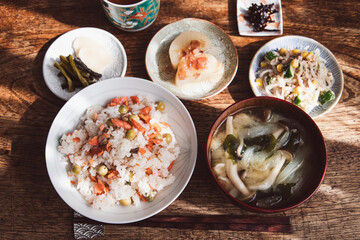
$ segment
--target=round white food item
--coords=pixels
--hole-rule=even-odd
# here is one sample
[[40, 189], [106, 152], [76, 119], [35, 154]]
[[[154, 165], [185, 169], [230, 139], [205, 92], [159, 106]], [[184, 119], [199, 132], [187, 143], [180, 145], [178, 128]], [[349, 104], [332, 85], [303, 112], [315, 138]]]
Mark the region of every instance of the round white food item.
[[202, 33], [194, 31], [189, 31], [181, 33], [178, 37], [174, 39], [170, 46], [169, 51], [170, 60], [172, 65], [174, 69], [178, 69], [177, 68], [181, 58], [183, 55], [183, 50], [187, 49], [191, 41], [196, 40], [200, 42], [200, 51], [204, 51], [208, 50], [211, 46], [211, 42], [209, 38], [205, 35]]
[[197, 68], [189, 66], [185, 57], [181, 58], [181, 59], [178, 65], [178, 70], [175, 77], [175, 84], [179, 87], [190, 84], [195, 83], [214, 83], [220, 80], [224, 73], [224, 67], [222, 63], [218, 61], [215, 57], [209, 54], [202, 54], [198, 57], [203, 57], [207, 59], [205, 68], [195, 69]]
[[81, 60], [87, 67], [96, 72], [103, 72], [101, 71], [107, 67], [113, 60], [113, 59], [108, 50], [103, 46], [94, 40], [90, 38], [86, 37], [77, 37], [73, 42], [73, 48], [75, 52], [77, 57], [81, 59]]

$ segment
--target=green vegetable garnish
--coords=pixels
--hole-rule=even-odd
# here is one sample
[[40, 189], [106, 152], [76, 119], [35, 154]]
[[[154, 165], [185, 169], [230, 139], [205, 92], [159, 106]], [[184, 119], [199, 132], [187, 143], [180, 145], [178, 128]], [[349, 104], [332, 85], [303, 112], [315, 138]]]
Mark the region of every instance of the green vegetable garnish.
[[271, 51], [270, 51], [265, 54], [265, 58], [269, 61], [271, 61], [277, 57], [275, 53]]
[[286, 70], [284, 76], [286, 78], [292, 78], [294, 75], [294, 71], [293, 67], [289, 64], [286, 68]]
[[328, 102], [329, 101], [333, 100], [335, 97], [332, 91], [330, 90], [327, 91], [322, 93], [321, 93], [318, 99], [319, 101], [322, 105]]
[[266, 80], [266, 83], [269, 84], [270, 84], [273, 78], [269, 76], [268, 76]]
[[299, 96], [296, 96], [294, 100], [293, 101], [293, 105], [294, 103], [297, 107], [301, 102], [301, 98], [300, 100]]
[[235, 159], [236, 151], [239, 144], [239, 140], [232, 134], [228, 134], [230, 135], [227, 135], [223, 143], [223, 147], [224, 151], [228, 153], [229, 155], [229, 159], [233, 160], [233, 164], [234, 163], [237, 163], [234, 161]]

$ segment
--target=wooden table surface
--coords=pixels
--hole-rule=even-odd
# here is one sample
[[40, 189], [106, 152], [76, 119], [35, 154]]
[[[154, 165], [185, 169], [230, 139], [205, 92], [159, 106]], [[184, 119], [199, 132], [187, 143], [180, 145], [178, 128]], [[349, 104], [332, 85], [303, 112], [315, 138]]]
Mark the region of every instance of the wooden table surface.
[[[236, 22], [236, 0], [162, 0], [159, 17], [152, 26], [140, 33], [129, 33], [121, 31], [112, 26], [105, 16], [99, 1], [80, 1], [22, 0], [10, 1], [0, 0], [0, 183], [0, 239], [71, 239], [73, 235], [73, 210], [65, 204], [52, 187], [46, 170], [44, 151], [48, 131], [55, 116], [65, 102], [56, 97], [45, 85], [42, 73], [42, 62], [46, 51], [56, 38], [67, 31], [81, 27], [95, 27], [105, 29], [117, 37], [125, 47], [128, 58], [128, 66], [126, 75], [149, 79], [145, 67], [145, 53], [147, 45], [156, 32], [165, 25], [187, 17], [206, 19], [221, 27], [231, 37], [239, 54], [239, 68], [234, 80], [223, 92], [209, 99], [198, 101], [183, 101], [193, 118], [198, 133], [199, 151], [196, 167], [192, 179], [179, 198], [159, 215], [175, 215], [188, 216], [209, 214], [214, 215], [256, 215], [240, 209], [228, 201], [212, 182], [206, 168], [204, 148], [207, 135], [212, 123], [221, 111], [233, 103], [253, 96], [248, 80], [248, 67], [256, 50], [273, 37], [242, 37], [238, 34]], [[306, 237], [324, 239], [360, 239], [360, 177], [360, 106], [360, 2], [356, 0], [332, 1], [283, 0], [284, 35], [301, 35], [315, 39], [331, 50], [341, 65], [345, 82], [343, 94], [339, 102], [331, 112], [315, 120], [322, 132], [326, 142], [328, 154], [328, 167], [324, 181], [319, 190], [310, 200], [298, 208], [279, 214], [291, 217], [294, 233], [288, 234], [231, 231], [154, 228], [120, 225], [106, 225], [104, 239], [173, 239], [177, 238], [222, 239], [236, 238], [277, 239], [301, 239]]]

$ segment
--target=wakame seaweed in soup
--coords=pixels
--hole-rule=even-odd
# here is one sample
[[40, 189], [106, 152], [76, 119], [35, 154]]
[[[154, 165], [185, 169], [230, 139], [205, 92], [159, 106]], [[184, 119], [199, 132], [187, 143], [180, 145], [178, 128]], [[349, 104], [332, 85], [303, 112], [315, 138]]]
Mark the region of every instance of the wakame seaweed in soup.
[[211, 143], [210, 150], [213, 171], [221, 185], [230, 195], [251, 205], [262, 208], [273, 208], [278, 207], [288, 201], [304, 183], [304, 173], [306, 172], [305, 159], [309, 157], [309, 151], [305, 141], [304, 132], [300, 126], [294, 119], [290, 119], [271, 109], [266, 108], [254, 107], [240, 112], [228, 117], [220, 126], [215, 133]]

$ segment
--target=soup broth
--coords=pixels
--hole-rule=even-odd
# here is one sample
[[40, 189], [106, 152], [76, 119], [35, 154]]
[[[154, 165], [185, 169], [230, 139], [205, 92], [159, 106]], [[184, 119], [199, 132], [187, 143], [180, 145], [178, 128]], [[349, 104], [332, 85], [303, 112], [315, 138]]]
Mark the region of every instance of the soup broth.
[[308, 140], [301, 126], [293, 119], [286, 118], [275, 110], [256, 107], [240, 112], [228, 117], [220, 126], [215, 133], [212, 140], [210, 148], [211, 163], [213, 171], [223, 188], [232, 196], [253, 206], [270, 209], [281, 206], [290, 201], [296, 193], [304, 184], [306, 178], [304, 176], [307, 170], [306, 161], [310, 154]]

